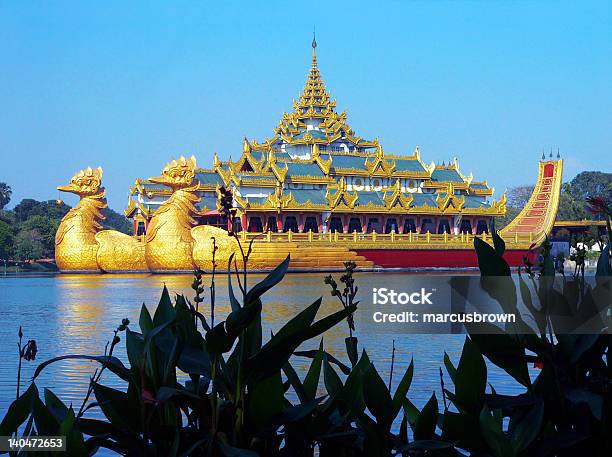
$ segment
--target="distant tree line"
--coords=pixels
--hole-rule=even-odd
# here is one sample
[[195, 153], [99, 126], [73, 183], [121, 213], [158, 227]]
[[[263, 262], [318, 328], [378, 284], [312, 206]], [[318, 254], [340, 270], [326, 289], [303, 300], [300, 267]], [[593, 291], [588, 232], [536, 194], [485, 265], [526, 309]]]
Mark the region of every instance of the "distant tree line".
[[[60, 201], [51, 200], [47, 201], [39, 201], [32, 199], [24, 199], [11, 210], [5, 209], [11, 199], [12, 191], [8, 184], [0, 182], [0, 260], [28, 261], [54, 257], [55, 241], [55, 234], [61, 220], [71, 207]], [[132, 234], [132, 226], [128, 219], [108, 207], [102, 212], [106, 218], [103, 222], [104, 226], [128, 234]]]
[[[590, 214], [586, 201], [588, 197], [602, 196], [607, 202], [612, 202], [612, 173], [607, 173], [595, 171], [587, 171], [579, 174], [570, 181], [562, 184], [557, 220], [603, 220], [601, 215]], [[505, 226], [515, 217], [526, 204], [534, 189], [534, 185], [523, 185], [510, 189], [507, 193], [507, 215], [499, 220], [498, 228]]]

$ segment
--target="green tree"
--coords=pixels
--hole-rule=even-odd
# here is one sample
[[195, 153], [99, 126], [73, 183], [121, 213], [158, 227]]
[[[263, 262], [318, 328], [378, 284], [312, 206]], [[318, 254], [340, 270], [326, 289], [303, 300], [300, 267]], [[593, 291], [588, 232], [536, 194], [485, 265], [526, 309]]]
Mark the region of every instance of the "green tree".
[[9, 258], [12, 254], [13, 248], [13, 243], [14, 235], [10, 226], [6, 221], [0, 220], [0, 259], [5, 260]]
[[24, 222], [32, 216], [36, 215], [45, 216], [54, 219], [61, 219], [70, 209], [70, 207], [64, 203], [58, 204], [55, 200], [43, 201], [43, 202], [32, 199], [24, 199], [14, 207], [14, 212], [17, 223]]
[[46, 216], [37, 215], [33, 215], [20, 225], [20, 232], [23, 231], [30, 233], [32, 239], [36, 239], [41, 243], [43, 251], [42, 253], [42, 257], [54, 257], [55, 235], [60, 221], [57, 219], [52, 219]]
[[36, 230], [21, 230], [15, 238], [14, 249], [16, 258], [20, 260], [34, 260], [42, 258], [44, 253], [44, 246], [39, 234]]
[[102, 212], [105, 218], [103, 222], [104, 228], [117, 230], [123, 233], [129, 234], [133, 234], [133, 225], [124, 215], [119, 213], [115, 211], [110, 208], [105, 208]]
[[11, 187], [7, 184], [3, 182], [0, 182], [0, 210], [2, 210], [10, 201], [12, 193], [12, 191]]

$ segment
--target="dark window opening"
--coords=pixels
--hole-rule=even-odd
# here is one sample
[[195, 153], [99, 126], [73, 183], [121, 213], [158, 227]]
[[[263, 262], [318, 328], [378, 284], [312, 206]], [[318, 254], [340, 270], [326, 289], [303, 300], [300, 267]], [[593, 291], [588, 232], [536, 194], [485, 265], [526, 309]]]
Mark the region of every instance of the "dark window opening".
[[253, 216], [249, 218], [248, 231], [249, 232], [261, 233], [263, 230], [261, 219], [261, 218], [257, 216]]
[[316, 217], [310, 216], [309, 216], [305, 218], [304, 228], [304, 232], [312, 231], [314, 233], [318, 233], [318, 225]]
[[388, 218], [385, 225], [385, 233], [388, 234], [392, 232], [390, 231], [393, 231], [398, 234], [398, 228], [397, 219], [393, 218]]
[[298, 226], [297, 221], [295, 216], [287, 216], [285, 219], [283, 230], [285, 232], [291, 231], [294, 232], [298, 232]]
[[404, 224], [403, 234], [404, 233], [405, 234], [410, 232], [415, 233], [416, 231], [416, 224], [414, 219], [407, 219]]
[[137, 231], [136, 235], [141, 236], [139, 235], [144, 235], [146, 234], [145, 223], [143, 222], [138, 222], [137, 227]]
[[357, 232], [361, 232], [362, 230], [362, 226], [361, 222], [359, 218], [351, 218], [349, 222], [348, 231], [350, 233]]
[[450, 224], [448, 220], [447, 219], [443, 219], [439, 221], [438, 230], [438, 234], [448, 233], [452, 232], [450, 230]]
[[329, 231], [332, 232], [337, 231], [335, 232], [343, 233], [343, 226], [341, 218], [337, 217], [333, 217], [330, 219], [329, 226]]
[[461, 223], [460, 228], [460, 232], [463, 233], [472, 233], [472, 228], [470, 220], [462, 220]]
[[270, 217], [268, 218], [267, 231], [273, 232], [277, 232], [278, 230], [277, 220], [276, 217]]
[[477, 224], [476, 233], [480, 235], [480, 234], [489, 232], [487, 222], [484, 220], [478, 220]]
[[242, 166], [241, 169], [241, 171], [249, 172], [253, 172], [254, 171], [249, 162], [247, 161], [245, 161]]
[[427, 219], [423, 219], [421, 225], [421, 233], [425, 233], [429, 231], [431, 233], [434, 229], [434, 225], [431, 219], [429, 219], [425, 218]]
[[370, 218], [367, 225], [367, 232], [370, 233], [374, 231], [379, 232], [380, 232], [380, 224], [378, 220], [378, 218]]

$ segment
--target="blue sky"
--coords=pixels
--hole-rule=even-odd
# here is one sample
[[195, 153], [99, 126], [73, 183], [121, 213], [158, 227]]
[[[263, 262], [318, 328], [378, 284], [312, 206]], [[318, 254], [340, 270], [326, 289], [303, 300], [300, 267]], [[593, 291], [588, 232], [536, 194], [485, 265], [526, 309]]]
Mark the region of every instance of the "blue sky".
[[24, 198], [57, 199], [56, 185], [66, 183], [75, 171], [86, 166], [102, 166], [110, 207], [122, 210], [134, 178], [157, 175], [166, 162], [180, 155], [196, 155], [200, 166], [210, 167], [214, 150], [223, 158], [239, 156], [244, 136], [261, 140], [270, 136], [283, 111], [288, 111], [303, 86], [309, 68], [313, 25], [317, 32], [319, 69], [340, 110], [348, 110], [349, 123], [361, 137], [379, 137], [387, 153], [410, 153], [419, 143], [423, 159], [441, 161], [457, 156], [462, 170], [488, 182], [499, 191], [534, 181], [541, 149], [559, 148], [565, 160], [567, 179], [584, 170], [612, 171], [612, 2], [502, 1], [359, 2], [161, 2], [25, 2], [0, 0], [0, 180], [13, 185], [15, 203]]

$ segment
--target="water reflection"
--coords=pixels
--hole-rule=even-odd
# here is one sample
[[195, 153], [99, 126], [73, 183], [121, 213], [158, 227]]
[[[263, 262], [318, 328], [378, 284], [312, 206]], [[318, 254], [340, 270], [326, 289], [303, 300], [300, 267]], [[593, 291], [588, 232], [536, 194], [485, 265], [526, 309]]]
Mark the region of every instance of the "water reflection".
[[[34, 363], [25, 363], [22, 378], [27, 383], [36, 365], [46, 359], [67, 353], [90, 354], [103, 354], [105, 345], [112, 337], [113, 331], [125, 316], [137, 327], [140, 308], [144, 302], [153, 313], [164, 285], [174, 294], [193, 296], [191, 275], [65, 275], [41, 277], [0, 277], [0, 318], [3, 324], [0, 328], [0, 355], [4, 362], [0, 366], [0, 416], [4, 414], [15, 395], [16, 372], [18, 359], [16, 345], [19, 325], [23, 325], [26, 339], [37, 339], [40, 354]], [[396, 343], [396, 356], [394, 382], [399, 382], [401, 372], [407, 368], [412, 356], [415, 360], [415, 376], [410, 392], [415, 403], [420, 406], [428, 399], [432, 391], [439, 391], [439, 368], [445, 351], [456, 361], [459, 357], [464, 337], [460, 335], [387, 335], [360, 334], [358, 327], [357, 334], [361, 347], [365, 347], [384, 378], [388, 380], [393, 338]], [[341, 305], [329, 292], [321, 274], [290, 274], [276, 287], [264, 295], [262, 319], [265, 338], [271, 331], [275, 332], [290, 318], [321, 296], [323, 297], [319, 318], [338, 310]], [[68, 403], [73, 403], [78, 408], [96, 365], [82, 361], [71, 360], [57, 363], [45, 370], [37, 383], [41, 387], [49, 387]], [[405, 273], [365, 274], [358, 274], [357, 282], [363, 294], [386, 281], [401, 281], [409, 287], [413, 276]], [[324, 335], [324, 345], [329, 352], [345, 361], [344, 338], [349, 335], [346, 323], [341, 323]], [[226, 297], [227, 275], [217, 275], [217, 322], [229, 312], [230, 306]], [[515, 382], [502, 374], [493, 367], [490, 379], [500, 393], [510, 393], [518, 388]], [[309, 359], [297, 357], [292, 362], [299, 373], [305, 373], [309, 364]], [[104, 377], [107, 384], [121, 386], [121, 382], [110, 373]], [[116, 355], [126, 361], [124, 342], [116, 347]], [[303, 349], [315, 349], [320, 342], [315, 340], [305, 343]], [[262, 275], [251, 275], [248, 280], [253, 284], [261, 279]], [[209, 317], [209, 309], [204, 307], [199, 310]], [[208, 290], [206, 288], [204, 304], [208, 302]], [[205, 284], [210, 284], [210, 276], [204, 278]]]

